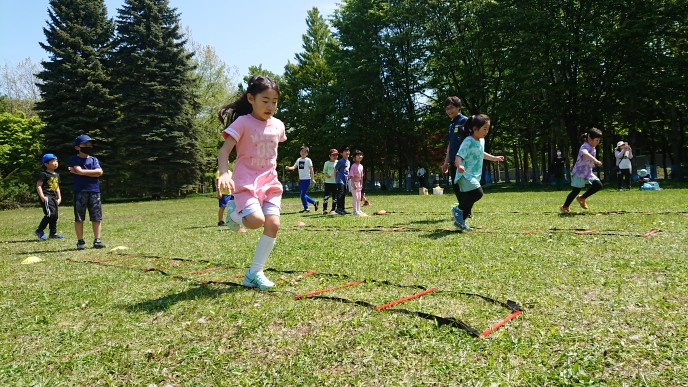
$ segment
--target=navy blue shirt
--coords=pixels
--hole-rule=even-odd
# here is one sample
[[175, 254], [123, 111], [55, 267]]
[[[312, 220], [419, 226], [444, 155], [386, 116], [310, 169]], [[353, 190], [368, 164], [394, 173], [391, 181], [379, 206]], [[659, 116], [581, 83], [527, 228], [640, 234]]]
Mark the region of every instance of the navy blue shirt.
[[467, 120], [467, 117], [459, 113], [459, 115], [453, 119], [449, 126], [448, 130], [449, 152], [449, 164], [452, 165], [454, 164], [454, 159], [464, 139], [467, 137], [468, 133], [463, 127]]
[[[74, 193], [85, 192], [100, 192], [99, 177], [93, 177], [74, 174]], [[79, 157], [77, 154], [70, 157], [68, 165], [70, 167], [79, 166], [83, 170], [92, 170], [101, 168], [97, 158], [90, 156], [86, 158]]]
[[336, 184], [346, 184], [348, 179], [350, 163], [348, 159], [340, 158], [337, 162], [335, 166], [336, 174]]

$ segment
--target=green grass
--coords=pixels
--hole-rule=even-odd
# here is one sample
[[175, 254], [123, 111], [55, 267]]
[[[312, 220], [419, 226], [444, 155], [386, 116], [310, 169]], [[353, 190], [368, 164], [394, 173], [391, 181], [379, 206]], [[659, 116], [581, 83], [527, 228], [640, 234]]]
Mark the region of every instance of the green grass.
[[[217, 199], [206, 197], [104, 205], [103, 239], [108, 249], [76, 251], [70, 207], [62, 207], [59, 228], [68, 238], [40, 242], [31, 234], [43, 214], [37, 207], [0, 212], [0, 385], [424, 385], [580, 385], [587, 384], [671, 386], [688, 384], [688, 189], [677, 187], [656, 192], [604, 190], [590, 198], [588, 212], [573, 206], [574, 216], [559, 216], [558, 209], [568, 192], [515, 192], [492, 186], [474, 208], [473, 233], [456, 233], [449, 214], [453, 196], [379, 195], [370, 191], [368, 213], [384, 209], [389, 214], [365, 218], [298, 214], [299, 198], [284, 198], [282, 227], [268, 265], [271, 280], [286, 279], [309, 269], [332, 275], [313, 275], [264, 293], [225, 284], [204, 285], [170, 276], [225, 265], [231, 268], [190, 276], [202, 281], [240, 273], [250, 263], [260, 229], [237, 235], [216, 226]], [[509, 310], [464, 293], [475, 293], [503, 301], [514, 300], [522, 306], [524, 313], [481, 341], [462, 330], [409, 314], [373, 310], [363, 305], [323, 299], [294, 300], [294, 295], [364, 279], [377, 280], [323, 294], [378, 305], [412, 294], [424, 287], [438, 287], [440, 291], [391, 307], [459, 319], [481, 331], [509, 314]], [[193, 261], [151, 272], [137, 268], [171, 265], [170, 257]], [[125, 253], [147, 256], [95, 264], [86, 262], [116, 258]], [[27, 266], [19, 263], [28, 256], [38, 256], [44, 261]], [[86, 227], [87, 247], [92, 239], [91, 227]], [[128, 246], [127, 251], [109, 251], [116, 246]], [[648, 237], [641, 236], [655, 228], [660, 232]], [[599, 230], [592, 234], [575, 234], [582, 230]]]

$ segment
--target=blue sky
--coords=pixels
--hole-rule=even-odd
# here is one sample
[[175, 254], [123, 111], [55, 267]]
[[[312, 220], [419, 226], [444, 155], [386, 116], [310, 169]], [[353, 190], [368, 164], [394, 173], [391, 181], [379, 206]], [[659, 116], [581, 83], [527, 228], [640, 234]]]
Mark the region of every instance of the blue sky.
[[[188, 27], [191, 32], [191, 38], [199, 44], [212, 46], [221, 59], [230, 66], [236, 66], [241, 76], [246, 75], [249, 66], [262, 64], [263, 68], [278, 74], [283, 73], [283, 69], [288, 61], [294, 61], [294, 55], [302, 51], [302, 37], [307, 28], [305, 21], [309, 9], [316, 6], [322, 15], [329, 18], [337, 7], [338, 0], [267, 0], [256, 2], [245, 0], [169, 0], [170, 5], [179, 11], [182, 28]], [[36, 65], [47, 58], [46, 52], [39, 46], [39, 42], [45, 42], [43, 28], [47, 26], [49, 0], [0, 0], [0, 65], [16, 65], [29, 57]], [[109, 15], [114, 18], [117, 9], [123, 4], [125, 0], [105, 0]]]

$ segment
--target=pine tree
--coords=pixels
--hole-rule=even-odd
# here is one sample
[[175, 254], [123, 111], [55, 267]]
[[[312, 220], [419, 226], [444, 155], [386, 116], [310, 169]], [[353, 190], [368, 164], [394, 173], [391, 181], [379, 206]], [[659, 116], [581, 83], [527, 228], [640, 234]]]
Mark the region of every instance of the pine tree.
[[[42, 81], [39, 85], [42, 99], [37, 104], [39, 115], [46, 124], [43, 131], [46, 149], [55, 153], [63, 160], [74, 154], [73, 140], [76, 136], [85, 133], [97, 140], [97, 149], [104, 153], [103, 158], [107, 159], [109, 136], [109, 130], [116, 114], [113, 98], [108, 89], [109, 76], [103, 61], [108, 54], [114, 29], [113, 21], [107, 18], [107, 12], [103, 0], [50, 0], [48, 12], [48, 26], [43, 29], [47, 43], [40, 43], [41, 47], [50, 53], [49, 60], [42, 62], [43, 70], [36, 76]], [[68, 192], [70, 184], [63, 184]]]
[[121, 117], [117, 125], [117, 147], [118, 159], [127, 161], [127, 165], [122, 165], [123, 177], [122, 193], [132, 195], [176, 195], [199, 181], [200, 173], [200, 153], [197, 130], [193, 128], [193, 119], [198, 109], [192, 61], [193, 54], [186, 51], [184, 36], [180, 31], [179, 16], [166, 0], [127, 0], [118, 12], [117, 21], [117, 35], [113, 57], [113, 80]]

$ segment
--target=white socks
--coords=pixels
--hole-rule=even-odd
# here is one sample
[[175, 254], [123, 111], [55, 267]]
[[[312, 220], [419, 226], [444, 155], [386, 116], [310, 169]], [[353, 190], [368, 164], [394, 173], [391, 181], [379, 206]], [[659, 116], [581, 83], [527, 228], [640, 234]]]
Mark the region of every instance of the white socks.
[[248, 270], [252, 273], [256, 273], [263, 270], [263, 268], [276, 242], [276, 239], [262, 234], [257, 244], [255, 253], [252, 264]]

